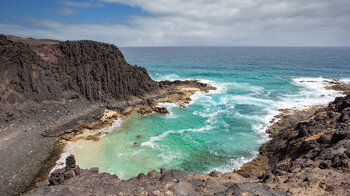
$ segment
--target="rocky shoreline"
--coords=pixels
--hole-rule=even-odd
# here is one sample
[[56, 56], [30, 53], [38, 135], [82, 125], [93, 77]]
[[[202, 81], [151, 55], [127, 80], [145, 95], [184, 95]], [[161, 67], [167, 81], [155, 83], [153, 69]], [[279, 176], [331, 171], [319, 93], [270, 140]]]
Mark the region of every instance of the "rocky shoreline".
[[[39, 40], [0, 35], [0, 61], [2, 65], [0, 71], [2, 75], [0, 89], [0, 184], [0, 195], [16, 195], [24, 193], [30, 195], [288, 195], [350, 195], [349, 167], [350, 147], [350, 96], [339, 98], [325, 107], [299, 111], [284, 110], [280, 120], [273, 124], [268, 131], [272, 139], [261, 146], [258, 157], [243, 166], [240, 170], [228, 173], [213, 172], [207, 175], [199, 174], [192, 176], [185, 176], [181, 171], [171, 170], [152, 171], [147, 174], [141, 174], [128, 180], [121, 180], [115, 175], [98, 172], [98, 167], [88, 170], [78, 168], [72, 155], [67, 158], [65, 168], [54, 171], [48, 180], [49, 172], [59, 158], [66, 142], [70, 140], [83, 139], [97, 140], [103, 133], [81, 138], [80, 134], [86, 130], [94, 130], [110, 125], [115, 119], [126, 117], [137, 112], [142, 116], [153, 112], [168, 113], [165, 108], [157, 107], [158, 103], [165, 102], [178, 103], [179, 107], [184, 107], [191, 101], [190, 96], [199, 91], [207, 92], [216, 88], [198, 81], [166, 81], [158, 82], [151, 80], [144, 68], [129, 65], [117, 47], [113, 45], [90, 41], [73, 41], [61, 42], [53, 40]], [[336, 81], [328, 81], [332, 89], [349, 93], [349, 86]]]
[[258, 179], [260, 183], [279, 188], [291, 195], [350, 195], [350, 155], [350, 94], [345, 97], [338, 97], [326, 107], [314, 108], [301, 112], [297, 112], [293, 114], [284, 116], [280, 121], [276, 123], [269, 129], [269, 133], [272, 139], [260, 147], [260, 151], [258, 157], [252, 161], [244, 165], [237, 173], [250, 178]]
[[[58, 193], [77, 195], [107, 195], [111, 194], [124, 195], [225, 195], [343, 195], [349, 195], [350, 157], [350, 95], [343, 97], [338, 97], [326, 107], [311, 108], [303, 111], [296, 111], [282, 116], [280, 120], [273, 124], [268, 131], [272, 139], [261, 146], [258, 157], [245, 165], [239, 170], [229, 173], [212, 172], [208, 175], [198, 174], [191, 176], [186, 176], [180, 171], [174, 170], [168, 171], [162, 168], [160, 172], [152, 171], [146, 175], [142, 173], [135, 177], [128, 180], [120, 180], [118, 176], [105, 173], [99, 173], [97, 167], [89, 170], [79, 169], [79, 174], [71, 173], [72, 167], [56, 170], [49, 178], [50, 185], [43, 185], [33, 190], [29, 195], [54, 195]], [[74, 156], [70, 156], [67, 160], [68, 165]]]
[[158, 82], [151, 80], [144, 68], [129, 65], [117, 47], [113, 45], [91, 41], [73, 41], [61, 42], [53, 40], [39, 40], [0, 35], [0, 60], [1, 64], [0, 93], [0, 183], [5, 186], [0, 186], [0, 195], [15, 195], [29, 191], [39, 183], [47, 179], [49, 172], [61, 155], [65, 142], [73, 138], [84, 129], [97, 129], [109, 125], [114, 119], [129, 115], [143, 109], [155, 109], [158, 102], [188, 102], [188, 97], [197, 91], [206, 92], [216, 88], [196, 81], [168, 81]]

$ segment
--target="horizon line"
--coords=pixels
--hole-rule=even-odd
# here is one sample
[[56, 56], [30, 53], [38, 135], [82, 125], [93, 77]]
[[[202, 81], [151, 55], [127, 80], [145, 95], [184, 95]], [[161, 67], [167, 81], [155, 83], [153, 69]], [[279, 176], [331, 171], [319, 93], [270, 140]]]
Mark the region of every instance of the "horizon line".
[[[117, 47], [122, 48], [162, 48], [171, 47], [175, 48], [176, 47], [181, 48], [202, 47], [251, 47], [270, 48], [350, 48], [350, 46], [263, 46], [255, 45], [257, 46], [251, 45], [233, 45], [229, 46], [215, 45], [211, 45], [195, 46], [197, 45], [189, 46], [185, 46], [187, 45], [181, 46], [182, 45], [176, 46], [177, 45], [171, 46], [160, 46], [162, 45], [154, 46], [120, 46], [116, 45]], [[79, 41], [78, 39], [77, 41]]]
[[37, 36], [24, 36], [9, 34], [1, 33], [0, 31], [0, 35], [9, 36], [27, 39], [47, 40], [58, 41], [63, 41], [61, 42], [68, 41], [84, 41], [84, 40], [100, 42], [114, 45], [120, 48], [143, 48], [141, 47], [148, 48], [153, 48], [151, 47], [157, 48], [164, 47], [162, 48], [169, 47], [182, 47], [184, 48], [189, 47], [187, 48], [194, 47], [244, 47], [250, 47], [271, 48], [350, 48], [350, 44], [349, 46], [311, 46], [313, 45], [305, 46], [296, 46], [298, 45], [293, 46], [289, 46], [283, 45], [285, 46], [271, 45], [176, 45], [163, 45], [165, 46], [160, 45], [156, 45], [152, 46], [152, 45], [148, 46], [142, 45], [144, 46], [120, 46], [115, 42], [109, 42], [97, 40], [89, 39], [83, 39], [71, 40], [69, 39], [65, 40], [50, 38], [37, 38]]

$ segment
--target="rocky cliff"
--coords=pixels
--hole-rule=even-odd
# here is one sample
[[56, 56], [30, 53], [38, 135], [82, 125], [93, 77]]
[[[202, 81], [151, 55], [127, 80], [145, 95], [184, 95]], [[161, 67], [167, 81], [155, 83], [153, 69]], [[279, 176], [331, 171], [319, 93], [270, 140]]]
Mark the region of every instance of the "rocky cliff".
[[[71, 41], [61, 42], [50, 40], [43, 40], [25, 39], [9, 36], [0, 35], [0, 60], [1, 64], [0, 71], [1, 76], [0, 81], [0, 91], [1, 117], [8, 118], [14, 117], [11, 108], [20, 104], [31, 101], [39, 103], [49, 100], [62, 101], [74, 99], [79, 99], [105, 102], [125, 100], [132, 96], [141, 96], [159, 88], [159, 84], [151, 79], [144, 68], [136, 66], [132, 66], [127, 63], [119, 49], [113, 45], [91, 41]], [[9, 111], [11, 114], [4, 114]]]
[[124, 117], [136, 111], [166, 112], [161, 108], [155, 107], [158, 102], [188, 102], [189, 96], [197, 91], [183, 91], [183, 88], [197, 89], [206, 92], [215, 88], [197, 81], [156, 82], [151, 79], [144, 68], [130, 65], [126, 62], [120, 50], [114, 45], [91, 41], [69, 41], [63, 42], [52, 40], [41, 40], [0, 35], [0, 174], [0, 195], [18, 195], [30, 190], [39, 183], [46, 180], [52, 167], [61, 154], [65, 141], [70, 139], [85, 129], [96, 129], [112, 122], [117, 117]]

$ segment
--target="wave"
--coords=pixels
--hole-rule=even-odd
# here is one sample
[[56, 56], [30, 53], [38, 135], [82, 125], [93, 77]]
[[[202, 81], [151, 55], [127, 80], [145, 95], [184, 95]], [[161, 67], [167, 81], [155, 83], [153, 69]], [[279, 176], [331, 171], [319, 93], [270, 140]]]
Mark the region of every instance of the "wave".
[[155, 76], [156, 76], [154, 80], [156, 81], [160, 81], [169, 80], [169, 81], [182, 80], [182, 79], [179, 75], [175, 74], [169, 74], [163, 75], [165, 74], [160, 74], [156, 73]]
[[159, 103], [158, 102], [157, 107], [164, 107], [168, 110], [169, 114], [168, 114], [164, 117], [171, 118], [176, 118], [176, 117], [173, 112], [172, 112], [174, 108], [178, 108], [179, 107], [178, 103]]
[[[119, 118], [115, 120], [114, 121], [111, 126], [106, 127], [95, 131], [93, 132], [105, 132], [110, 133], [121, 127], [122, 123], [122, 119], [120, 118]], [[99, 137], [103, 137], [107, 134], [105, 134]]]
[[[299, 87], [299, 89], [296, 93], [288, 95], [280, 95], [276, 101], [269, 97], [271, 91], [267, 91], [264, 96], [265, 98], [258, 98], [254, 97], [250, 94], [246, 95], [228, 95], [221, 98], [218, 104], [229, 105], [244, 104], [261, 106], [265, 112], [265, 115], [248, 115], [237, 112], [233, 113], [234, 117], [247, 119], [256, 122], [251, 125], [252, 130], [260, 134], [261, 138], [256, 141], [262, 144], [269, 140], [266, 130], [277, 120], [276, 116], [281, 113], [278, 109], [295, 109], [299, 110], [306, 109], [313, 106], [325, 105], [334, 100], [335, 97], [344, 95], [340, 92], [327, 88], [331, 85], [330, 82], [335, 80], [333, 80], [320, 77], [315, 78], [307, 77], [300, 77], [291, 79], [291, 84]], [[213, 168], [206, 173], [216, 170], [223, 172], [231, 172], [235, 169], [239, 169], [244, 164], [252, 160], [258, 155], [258, 151], [253, 151], [250, 155], [241, 156], [230, 160], [229, 163], [217, 168]], [[194, 112], [194, 114], [210, 118], [220, 113], [219, 112], [207, 113]], [[264, 94], [264, 89], [262, 88], [257, 88], [255, 93]], [[345, 78], [338, 81], [350, 84], [350, 79]], [[238, 88], [243, 87], [249, 87], [249, 85], [238, 85]]]
[[57, 169], [60, 169], [65, 167], [66, 159], [69, 155], [73, 154], [74, 150], [74, 146], [69, 143], [65, 146], [64, 151], [60, 156], [60, 158], [56, 161], [56, 165], [52, 168], [49, 175], [54, 171]]
[[[276, 103], [276, 107], [280, 108], [301, 109], [305, 109], [313, 106], [322, 105], [328, 104], [329, 102], [333, 101], [335, 97], [344, 95], [342, 92], [326, 88], [332, 85], [328, 82], [334, 81], [330, 79], [326, 79], [322, 77], [315, 78], [307, 77], [301, 77], [297, 78], [293, 78], [291, 83], [301, 88], [298, 94], [290, 95], [280, 96], [281, 101]], [[338, 81], [344, 82], [348, 81], [348, 79], [342, 79]]]
[[274, 101], [269, 99], [258, 98], [248, 95], [227, 95], [221, 98], [219, 104], [227, 105], [228, 104], [243, 104], [252, 105], [263, 106], [265, 107], [270, 105], [274, 103]]
[[[325, 105], [334, 100], [335, 97], [344, 95], [342, 92], [333, 90], [326, 87], [331, 86], [330, 82], [335, 80], [319, 77], [315, 78], [309, 77], [299, 77], [291, 79], [291, 84], [298, 86], [301, 89], [295, 94], [278, 96], [279, 100], [272, 103], [271, 106], [265, 109], [267, 112], [265, 116], [261, 117], [261, 123], [256, 124], [252, 125], [252, 129], [261, 134], [266, 134], [266, 130], [275, 122], [277, 121], [276, 116], [281, 113], [278, 109], [286, 109], [301, 110], [309, 108], [315, 106], [320, 106]], [[338, 81], [346, 83], [350, 83], [350, 79], [341, 79]], [[259, 142], [264, 143], [267, 138], [259, 141]]]
[[213, 171], [218, 171], [224, 173], [231, 172], [236, 169], [238, 169], [244, 165], [246, 163], [253, 160], [258, 154], [258, 151], [253, 151], [248, 155], [242, 155], [238, 157], [231, 159], [230, 159], [228, 163], [219, 167], [215, 167], [210, 169], [210, 170], [203, 172], [207, 174]]
[[185, 132], [200, 132], [207, 131], [213, 129], [213, 127], [209, 125], [207, 125], [205, 126], [200, 128], [192, 129], [183, 129], [175, 131], [174, 130], [170, 130], [163, 133], [157, 136], [151, 137], [148, 141], [141, 143], [142, 148], [143, 147], [147, 146], [148, 147], [154, 148], [158, 146], [157, 145], [155, 142], [162, 140], [170, 134], [183, 134]]

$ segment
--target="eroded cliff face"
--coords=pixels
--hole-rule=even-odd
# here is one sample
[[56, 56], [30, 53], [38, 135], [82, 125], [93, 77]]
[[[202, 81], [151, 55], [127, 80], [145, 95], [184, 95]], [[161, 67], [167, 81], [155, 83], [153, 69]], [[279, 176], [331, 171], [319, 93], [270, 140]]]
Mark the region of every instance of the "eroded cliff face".
[[71, 41], [63, 42], [52, 40], [40, 40], [0, 35], [0, 174], [0, 195], [17, 195], [22, 194], [30, 190], [38, 184], [46, 180], [52, 167], [60, 156], [66, 140], [70, 140], [85, 129], [97, 129], [112, 123], [116, 117], [125, 117], [137, 111], [151, 111], [165, 112], [164, 108], [156, 108], [158, 102], [177, 102], [188, 103], [189, 96], [197, 91], [181, 90], [185, 88], [195, 88], [205, 93], [216, 88], [196, 81], [155, 82], [151, 79], [144, 68], [129, 65], [118, 48], [113, 45], [91, 41]]
[[129, 106], [125, 101], [134, 98], [142, 102], [145, 94], [158, 94], [161, 85], [151, 79], [144, 68], [129, 65], [118, 48], [113, 45], [91, 41], [73, 41], [61, 42], [53, 40], [39, 40], [0, 35], [0, 168], [0, 195], [17, 195], [29, 190], [37, 183], [45, 179], [59, 156], [63, 146], [61, 141], [69, 138], [84, 127], [97, 126], [104, 123], [100, 119], [108, 105], [118, 105]]
[[143, 95], [159, 88], [159, 84], [151, 79], [144, 68], [130, 65], [126, 62], [123, 55], [118, 48], [114, 45], [91, 41], [70, 41], [62, 42], [50, 40], [46, 40], [24, 39], [16, 37], [0, 35], [0, 73], [2, 77], [0, 79], [1, 114], [3, 118], [9, 120], [16, 117], [16, 113], [12, 112], [11, 108], [31, 102], [40, 103], [47, 100], [62, 101], [68, 101], [72, 99], [79, 99], [93, 101], [100, 101], [104, 103], [125, 100], [132, 96], [140, 97]]

